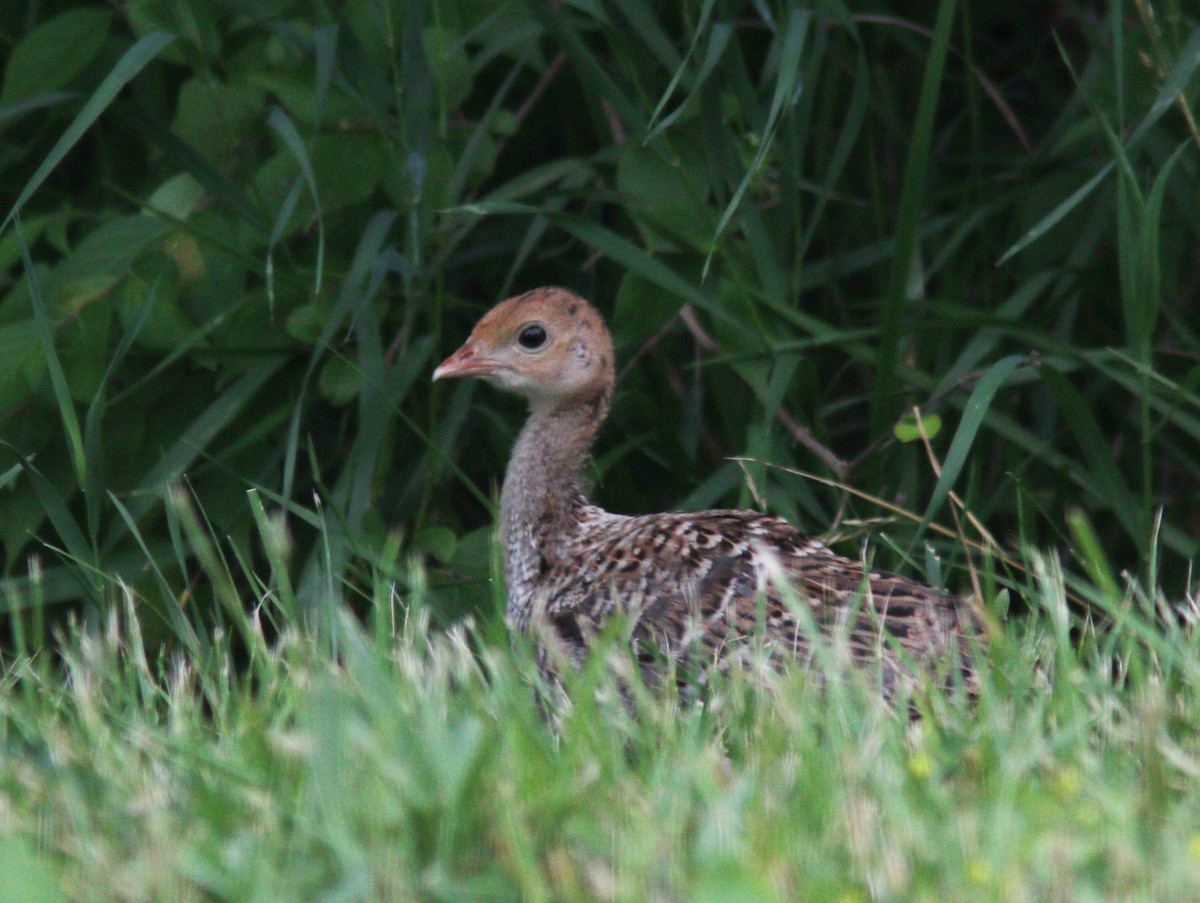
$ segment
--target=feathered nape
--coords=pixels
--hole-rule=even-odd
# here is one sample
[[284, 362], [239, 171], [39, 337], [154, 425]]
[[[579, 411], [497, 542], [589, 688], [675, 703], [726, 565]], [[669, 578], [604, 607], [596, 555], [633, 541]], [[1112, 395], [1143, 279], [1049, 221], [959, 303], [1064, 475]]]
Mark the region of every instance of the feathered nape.
[[484, 316], [464, 345], [437, 368], [433, 378], [476, 376], [528, 399], [531, 412], [514, 446], [501, 493], [501, 523], [508, 587], [507, 618], [513, 629], [530, 632], [541, 643], [559, 643], [577, 663], [606, 619], [619, 612], [634, 619], [634, 641], [647, 669], [658, 668], [666, 658], [721, 667], [753, 638], [773, 653], [804, 657], [812, 651], [811, 630], [840, 639], [856, 661], [876, 667], [886, 696], [916, 667], [939, 667], [951, 662], [969, 691], [976, 684], [970, 646], [982, 633], [966, 602], [929, 587], [839, 556], [781, 519], [739, 509], [626, 516], [604, 511], [587, 501], [583, 473], [597, 432], [609, 411], [615, 378], [611, 336], [593, 306], [567, 290], [545, 287], [502, 302]]

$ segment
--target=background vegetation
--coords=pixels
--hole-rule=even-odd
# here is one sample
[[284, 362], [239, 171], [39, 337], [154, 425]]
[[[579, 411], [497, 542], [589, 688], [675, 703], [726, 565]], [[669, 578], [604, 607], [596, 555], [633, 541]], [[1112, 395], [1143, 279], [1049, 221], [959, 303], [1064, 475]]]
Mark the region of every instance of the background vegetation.
[[[0, 9], [0, 361], [0, 613], [5, 614], [0, 831], [39, 889], [99, 897], [319, 895], [702, 898], [734, 885], [769, 896], [914, 896], [920, 892], [1042, 897], [1081, 886], [1095, 894], [1195, 897], [1198, 688], [1190, 572], [1200, 525], [1200, 202], [1200, 17], [1182, 0], [1093, 3], [583, 2], [35, 2]], [[429, 372], [496, 299], [547, 282], [575, 287], [608, 313], [626, 371], [595, 463], [599, 501], [619, 511], [759, 503], [857, 553], [870, 534], [877, 562], [957, 588], [978, 587], [1000, 626], [983, 714], [934, 700], [915, 735], [859, 694], [820, 696], [772, 677], [739, 676], [709, 710], [680, 716], [671, 700], [648, 700], [639, 722], [582, 704], [555, 739], [535, 714], [499, 621], [489, 510], [521, 408], [471, 384], [430, 385]], [[480, 627], [446, 638], [425, 629], [467, 615]], [[1032, 565], [1031, 548], [1062, 552], [1067, 571]]]

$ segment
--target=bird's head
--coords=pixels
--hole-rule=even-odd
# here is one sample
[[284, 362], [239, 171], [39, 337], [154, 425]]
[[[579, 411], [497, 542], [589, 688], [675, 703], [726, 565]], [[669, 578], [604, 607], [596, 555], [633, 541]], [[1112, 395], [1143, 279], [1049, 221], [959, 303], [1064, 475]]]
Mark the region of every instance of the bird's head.
[[500, 302], [479, 321], [464, 344], [437, 367], [432, 378], [476, 377], [526, 398], [533, 408], [552, 408], [587, 401], [610, 393], [614, 380], [614, 355], [610, 333], [597, 310], [585, 300], [565, 289], [548, 286]]

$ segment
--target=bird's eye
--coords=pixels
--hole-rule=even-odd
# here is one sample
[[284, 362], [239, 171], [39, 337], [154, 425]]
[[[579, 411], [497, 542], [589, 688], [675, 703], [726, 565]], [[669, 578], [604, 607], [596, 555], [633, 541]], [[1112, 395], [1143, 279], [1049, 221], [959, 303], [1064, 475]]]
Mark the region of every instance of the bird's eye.
[[547, 334], [545, 329], [539, 325], [534, 324], [525, 327], [520, 333], [518, 339], [519, 344], [524, 348], [528, 350], [535, 350], [543, 346], [547, 339]]

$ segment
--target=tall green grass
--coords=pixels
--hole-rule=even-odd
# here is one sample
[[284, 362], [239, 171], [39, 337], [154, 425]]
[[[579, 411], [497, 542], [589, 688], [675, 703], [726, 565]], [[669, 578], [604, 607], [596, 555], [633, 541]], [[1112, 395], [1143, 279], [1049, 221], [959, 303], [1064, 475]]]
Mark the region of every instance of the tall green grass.
[[1200, 892], [1200, 667], [1193, 604], [1163, 627], [1157, 599], [1137, 587], [1114, 594], [1092, 583], [1078, 586], [1109, 619], [1105, 627], [1071, 616], [1058, 562], [1034, 556], [1026, 598], [1036, 612], [1000, 628], [979, 655], [982, 682], [977, 703], [926, 685], [915, 688], [916, 722], [888, 710], [866, 680], [836, 670], [819, 682], [806, 670], [749, 669], [715, 676], [697, 702], [640, 686], [636, 663], [622, 645], [603, 647], [583, 672], [567, 674], [567, 697], [538, 706], [536, 664], [528, 651], [468, 626], [433, 630], [425, 594], [402, 596], [382, 577], [373, 587], [381, 631], [338, 609], [323, 636], [291, 627], [271, 641], [262, 628], [273, 599], [242, 597], [243, 610], [255, 613], [245, 637], [218, 630], [205, 654], [144, 653], [143, 627], [131, 595], [92, 631], [71, 625], [53, 653], [5, 657], [0, 682], [0, 862], [0, 889], [9, 899], [338, 899], [533, 900], [675, 899], [1188, 900]]

